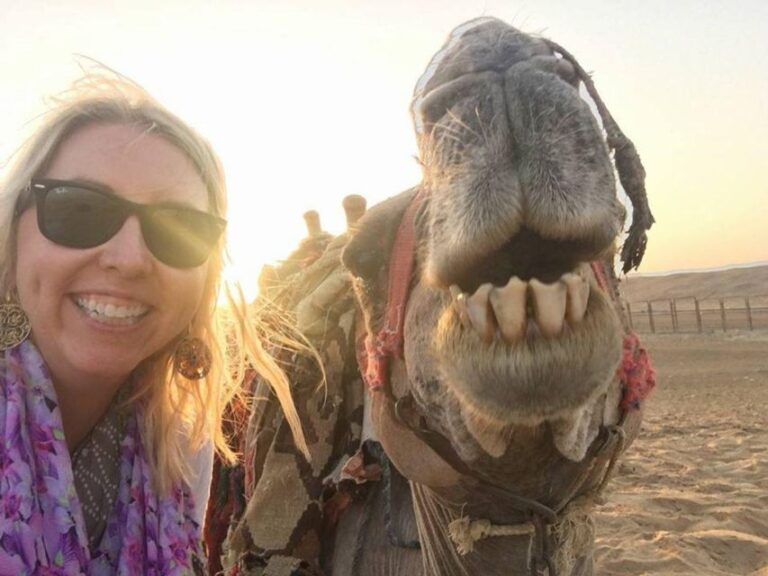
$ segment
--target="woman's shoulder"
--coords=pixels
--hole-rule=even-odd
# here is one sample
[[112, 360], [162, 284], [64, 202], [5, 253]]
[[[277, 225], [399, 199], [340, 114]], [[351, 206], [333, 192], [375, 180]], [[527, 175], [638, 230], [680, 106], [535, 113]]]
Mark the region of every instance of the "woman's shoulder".
[[210, 491], [212, 477], [214, 456], [214, 446], [212, 440], [209, 440], [197, 449], [189, 448], [189, 488], [195, 507], [195, 514], [198, 525], [202, 526]]

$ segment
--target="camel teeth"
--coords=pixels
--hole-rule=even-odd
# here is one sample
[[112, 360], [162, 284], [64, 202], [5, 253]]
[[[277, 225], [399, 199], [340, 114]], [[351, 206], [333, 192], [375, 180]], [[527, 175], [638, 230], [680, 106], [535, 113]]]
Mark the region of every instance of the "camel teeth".
[[571, 273], [566, 273], [560, 280], [566, 285], [567, 291], [566, 317], [569, 323], [574, 324], [580, 322], [584, 318], [587, 308], [590, 292], [589, 284], [584, 278], [579, 275]]
[[531, 291], [535, 320], [541, 332], [544, 337], [553, 337], [559, 335], [563, 330], [566, 308], [567, 289], [565, 284], [559, 281], [552, 284], [545, 284], [534, 278], [529, 283]]
[[527, 325], [526, 302], [527, 283], [513, 276], [504, 287], [493, 289], [490, 294], [490, 301], [502, 336], [505, 341], [511, 344], [519, 342], [525, 337]]
[[451, 285], [450, 290], [453, 300], [453, 305], [457, 313], [462, 324], [466, 329], [471, 330], [472, 328], [472, 324], [470, 320], [467, 308], [466, 294], [456, 285]]
[[484, 342], [492, 342], [496, 331], [496, 321], [493, 312], [489, 303], [489, 295], [493, 289], [493, 284], [487, 283], [480, 286], [467, 300], [467, 309], [472, 326]]
[[582, 275], [572, 272], [564, 274], [557, 282], [547, 284], [535, 278], [526, 282], [515, 276], [511, 277], [504, 287], [496, 287], [489, 283], [483, 284], [471, 296], [464, 293], [458, 285], [449, 286], [453, 304], [463, 326], [478, 333], [482, 340], [489, 343], [493, 341], [497, 328], [506, 343], [515, 344], [527, 338], [540, 336], [551, 338], [561, 334], [566, 322], [576, 324], [582, 321], [587, 311], [590, 289], [589, 283]]

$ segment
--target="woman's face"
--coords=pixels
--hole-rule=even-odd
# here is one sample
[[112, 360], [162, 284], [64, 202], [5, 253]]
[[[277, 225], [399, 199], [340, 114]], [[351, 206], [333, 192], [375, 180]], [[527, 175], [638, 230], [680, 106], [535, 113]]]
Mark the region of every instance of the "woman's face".
[[[15, 281], [21, 304], [30, 319], [33, 339], [47, 363], [58, 386], [83, 392], [89, 385], [115, 386], [122, 382], [142, 361], [159, 351], [188, 327], [201, 302], [208, 269], [207, 263], [194, 268], [173, 268], [156, 259], [145, 245], [137, 215], [131, 215], [116, 235], [101, 245], [85, 249], [69, 248], [53, 243], [41, 234], [36, 219], [36, 207], [31, 207], [19, 217]], [[44, 177], [54, 179], [87, 181], [137, 203], [174, 202], [207, 212], [208, 195], [204, 184], [192, 164], [182, 152], [164, 139], [124, 124], [93, 124], [77, 130], [61, 144]]]

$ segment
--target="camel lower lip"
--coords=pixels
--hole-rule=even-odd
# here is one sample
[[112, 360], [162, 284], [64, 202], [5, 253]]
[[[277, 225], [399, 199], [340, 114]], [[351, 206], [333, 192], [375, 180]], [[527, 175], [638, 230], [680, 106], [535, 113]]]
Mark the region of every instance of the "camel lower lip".
[[[553, 408], [545, 417], [555, 417], [560, 411], [559, 405], [582, 405], [592, 398], [595, 387], [605, 386], [615, 371], [621, 348], [620, 328], [609, 300], [598, 289], [590, 292], [589, 306], [581, 322], [571, 325], [566, 321], [561, 333], [554, 337], [545, 335], [538, 322], [527, 320], [523, 326], [521, 339], [514, 343], [507, 342], [498, 330], [488, 342], [474, 328], [468, 329], [461, 323], [454, 304], [443, 309], [432, 338], [432, 348], [446, 383], [464, 403], [500, 422], [538, 422], [541, 415], [534, 417], [527, 412], [531, 405]], [[552, 390], [558, 390], [556, 403], [551, 403]]]

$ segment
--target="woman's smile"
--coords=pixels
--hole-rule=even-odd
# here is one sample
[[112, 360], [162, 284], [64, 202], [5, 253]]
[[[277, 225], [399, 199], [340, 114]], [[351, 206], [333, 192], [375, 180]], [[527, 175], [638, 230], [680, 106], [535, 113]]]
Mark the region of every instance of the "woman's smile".
[[150, 306], [140, 302], [98, 294], [80, 294], [73, 297], [76, 305], [90, 318], [104, 324], [119, 326], [134, 325], [150, 312]]

